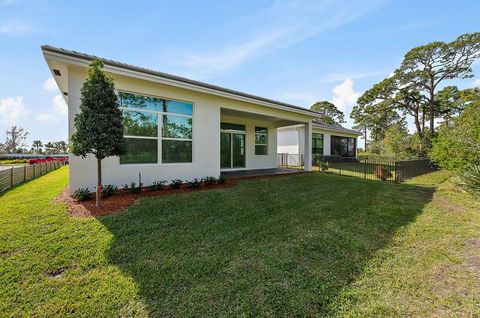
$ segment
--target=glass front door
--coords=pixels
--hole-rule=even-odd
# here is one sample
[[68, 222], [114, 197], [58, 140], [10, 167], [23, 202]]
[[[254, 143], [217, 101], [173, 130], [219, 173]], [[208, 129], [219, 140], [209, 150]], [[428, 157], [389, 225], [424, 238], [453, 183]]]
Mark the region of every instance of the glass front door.
[[241, 133], [227, 132], [221, 132], [221, 168], [227, 169], [232, 168], [245, 168], [245, 134]]

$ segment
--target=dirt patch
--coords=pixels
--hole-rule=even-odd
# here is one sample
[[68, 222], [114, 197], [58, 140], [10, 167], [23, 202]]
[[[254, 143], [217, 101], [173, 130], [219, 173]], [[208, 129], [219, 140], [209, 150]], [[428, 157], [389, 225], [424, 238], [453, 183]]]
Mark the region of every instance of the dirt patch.
[[46, 274], [48, 278], [53, 279], [59, 278], [65, 271], [66, 269], [65, 267], [61, 267], [50, 271], [48, 271], [44, 274]]
[[70, 214], [77, 217], [92, 217], [119, 212], [131, 206], [137, 199], [145, 197], [167, 195], [181, 193], [185, 193], [197, 191], [207, 191], [211, 189], [229, 188], [233, 186], [237, 183], [237, 179], [228, 179], [225, 183], [208, 186], [204, 186], [192, 189], [188, 188], [184, 185], [179, 189], [166, 188], [162, 190], [154, 192], [148, 190], [148, 188], [142, 188], [141, 192], [132, 194], [125, 190], [121, 189], [113, 196], [106, 198], [102, 198], [101, 207], [97, 208], [94, 196], [94, 194], [91, 199], [81, 202], [76, 200], [70, 196], [68, 186], [63, 190], [61, 194], [54, 199], [54, 203], [65, 203]]
[[480, 282], [480, 239], [471, 238], [465, 241], [465, 248], [464, 252], [465, 264], [470, 272], [472, 272]]

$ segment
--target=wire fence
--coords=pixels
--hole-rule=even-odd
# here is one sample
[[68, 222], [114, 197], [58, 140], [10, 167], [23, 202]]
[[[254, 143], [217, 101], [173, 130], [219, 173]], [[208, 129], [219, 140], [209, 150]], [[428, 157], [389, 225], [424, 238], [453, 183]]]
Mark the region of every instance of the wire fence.
[[5, 169], [0, 170], [0, 193], [1, 193], [11, 188], [43, 175], [62, 166], [63, 164], [59, 162], [53, 161], [39, 164], [19, 166], [14, 166], [6, 168], [4, 166], [0, 167]]
[[[313, 160], [312, 170], [317, 171], [322, 171], [342, 175], [357, 177], [369, 180], [376, 180], [388, 182], [395, 182], [399, 183], [414, 177], [438, 170], [438, 166], [434, 164], [428, 159], [420, 159], [404, 161], [385, 160], [377, 159], [369, 159], [367, 158], [360, 160], [356, 158], [350, 158], [335, 156], [319, 156]], [[277, 157], [277, 165], [290, 168], [303, 168], [303, 156], [300, 154], [290, 154], [280, 153]]]

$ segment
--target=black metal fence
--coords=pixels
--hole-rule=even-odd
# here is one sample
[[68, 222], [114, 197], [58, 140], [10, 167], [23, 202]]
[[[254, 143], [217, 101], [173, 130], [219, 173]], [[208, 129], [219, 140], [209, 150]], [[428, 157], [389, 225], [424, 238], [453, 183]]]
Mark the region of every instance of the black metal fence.
[[[400, 161], [376, 159], [365, 159], [359, 160], [356, 158], [348, 158], [336, 156], [321, 156], [313, 159], [313, 171], [323, 171], [340, 175], [352, 176], [370, 180], [376, 180], [388, 182], [402, 182], [408, 179], [421, 175], [438, 170], [438, 167], [428, 159], [420, 159], [404, 161]], [[303, 168], [303, 159], [302, 155], [283, 154], [278, 154], [277, 161], [279, 166]]]
[[428, 159], [419, 159], [415, 160], [411, 160], [401, 161], [396, 162], [396, 168], [397, 182], [403, 182], [403, 181], [417, 176], [436, 171], [438, 170], [438, 166], [436, 165]]

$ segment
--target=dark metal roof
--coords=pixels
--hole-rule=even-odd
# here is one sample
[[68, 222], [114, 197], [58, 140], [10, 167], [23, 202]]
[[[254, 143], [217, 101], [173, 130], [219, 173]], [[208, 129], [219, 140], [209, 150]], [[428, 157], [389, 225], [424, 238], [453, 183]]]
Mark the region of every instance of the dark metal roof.
[[103, 61], [104, 64], [134, 71], [159, 77], [197, 86], [222, 92], [270, 103], [308, 112], [314, 115], [314, 112], [302, 107], [254, 95], [210, 84], [186, 78], [179, 76], [153, 70], [104, 58], [71, 50], [55, 47], [48, 45], [42, 45], [41, 50], [56, 53], [89, 61], [97, 58]]
[[348, 133], [358, 135], [363, 135], [362, 133], [356, 130], [345, 128], [341, 126], [338, 126], [324, 123], [314, 120], [313, 123], [313, 128], [322, 128]]

